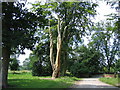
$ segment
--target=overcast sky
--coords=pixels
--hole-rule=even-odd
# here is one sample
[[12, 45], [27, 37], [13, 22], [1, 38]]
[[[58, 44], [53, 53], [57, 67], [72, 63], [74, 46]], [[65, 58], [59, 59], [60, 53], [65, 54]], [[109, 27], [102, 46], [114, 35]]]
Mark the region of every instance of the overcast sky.
[[[105, 20], [106, 18], [107, 17], [103, 15], [107, 15], [112, 13], [116, 13], [117, 12], [113, 9], [111, 9], [109, 5], [105, 5], [107, 4], [103, 1], [99, 1], [99, 4], [97, 5], [99, 5], [96, 9], [98, 14], [97, 15], [95, 18], [94, 22], [99, 22], [101, 20]], [[24, 55], [20, 55], [18, 59], [19, 61], [20, 59], [20, 65], [22, 65], [24, 60], [30, 56], [28, 55], [32, 52], [31, 51], [26, 49], [24, 50], [26, 54]], [[87, 44], [88, 42], [87, 38], [83, 38], [85, 39], [85, 42], [83, 43]], [[34, 3], [34, 0], [28, 0], [28, 2]], [[26, 7], [30, 8], [32, 6], [30, 5], [26, 5]]]

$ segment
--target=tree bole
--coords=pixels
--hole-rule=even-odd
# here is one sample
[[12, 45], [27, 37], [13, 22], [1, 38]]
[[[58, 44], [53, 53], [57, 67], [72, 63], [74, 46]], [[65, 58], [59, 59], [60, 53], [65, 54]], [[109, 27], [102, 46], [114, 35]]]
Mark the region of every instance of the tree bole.
[[7, 47], [3, 47], [2, 50], [2, 58], [3, 56], [2, 63], [2, 88], [7, 88], [8, 86], [7, 78], [8, 76], [8, 69], [10, 57], [10, 49]]

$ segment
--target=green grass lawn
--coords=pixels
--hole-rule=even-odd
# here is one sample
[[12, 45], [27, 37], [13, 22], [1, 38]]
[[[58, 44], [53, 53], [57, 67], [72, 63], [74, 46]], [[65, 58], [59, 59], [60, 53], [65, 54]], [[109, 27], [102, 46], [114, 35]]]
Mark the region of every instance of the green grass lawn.
[[12, 87], [15, 88], [67, 88], [71, 86], [76, 80], [80, 80], [80, 78], [72, 77], [66, 77], [68, 76], [58, 78], [58, 79], [53, 80], [43, 79], [44, 78], [51, 78], [50, 76], [44, 77], [42, 77], [32, 76], [30, 72], [26, 73], [22, 73], [14, 74], [10, 72], [9, 71], [8, 78], [8, 83], [10, 86], [11, 89]]
[[[119, 82], [120, 85], [120, 78], [107, 78], [103, 77], [99, 79], [101, 80], [100, 81], [104, 82], [111, 85], [116, 86], [117, 86]], [[120, 87], [120, 86], [119, 85], [119, 87]]]

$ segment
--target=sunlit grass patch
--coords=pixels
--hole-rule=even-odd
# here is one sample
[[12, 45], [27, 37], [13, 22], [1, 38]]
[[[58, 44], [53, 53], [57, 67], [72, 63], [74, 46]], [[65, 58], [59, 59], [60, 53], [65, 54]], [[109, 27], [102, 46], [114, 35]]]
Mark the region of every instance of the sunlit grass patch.
[[117, 84], [120, 83], [120, 78], [108, 78], [102, 77], [104, 78], [100, 78], [100, 81], [104, 82], [111, 85], [115, 86], [119, 85]]
[[51, 78], [51, 76], [43, 76], [45, 77], [41, 76], [43, 77], [34, 76], [33, 77], [31, 73], [23, 73], [17, 74], [9, 73], [8, 77], [8, 81], [9, 85], [15, 88], [67, 88], [71, 86], [76, 80], [80, 80], [79, 78], [73, 77], [66, 77], [68, 76], [58, 78], [53, 80], [52, 79], [48, 79], [46, 78]]

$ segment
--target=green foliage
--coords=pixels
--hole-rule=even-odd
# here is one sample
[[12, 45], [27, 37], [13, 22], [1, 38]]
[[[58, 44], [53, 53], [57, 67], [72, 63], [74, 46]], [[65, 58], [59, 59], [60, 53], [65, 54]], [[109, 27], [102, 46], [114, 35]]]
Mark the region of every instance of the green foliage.
[[18, 60], [15, 58], [11, 58], [10, 61], [10, 65], [9, 63], [10, 69], [11, 70], [19, 70], [19, 60]]
[[[40, 28], [44, 27], [44, 18], [41, 14], [43, 13], [39, 13], [39, 15], [41, 15], [38, 19], [37, 15], [35, 13], [31, 12], [27, 9], [23, 6], [25, 6], [25, 2], [23, 3], [18, 1], [16, 2], [2, 2], [2, 18], [1, 16], [2, 22], [2, 45], [3, 53], [2, 58], [3, 56], [2, 65], [3, 63], [2, 72], [2, 76], [4, 77], [2, 81], [5, 84], [1, 84], [4, 86], [2, 87], [7, 87], [7, 74], [8, 70], [7, 69], [9, 65], [10, 55], [10, 54], [14, 54], [18, 53], [20, 54], [24, 54], [24, 49], [26, 48], [32, 50], [33, 50], [35, 44], [38, 39], [38, 38], [35, 34], [35, 33], [37, 29], [38, 24]], [[39, 21], [39, 25], [38, 23]]]
[[71, 72], [73, 76], [80, 77], [81, 77], [81, 74], [84, 74], [85, 77], [85, 74], [89, 74], [90, 70], [89, 72], [89, 67], [88, 67], [81, 63], [74, 63], [72, 67], [71, 65], [70, 73]]
[[36, 62], [34, 62], [32, 70], [32, 75], [35, 76], [40, 76], [43, 72], [41, 63], [38, 61]]
[[23, 61], [23, 65], [21, 66], [23, 70], [31, 70], [33, 68], [31, 67], [30, 66], [30, 62], [29, 58], [27, 58]]
[[35, 76], [48, 76], [52, 74], [52, 70], [49, 58], [49, 45], [48, 47], [49, 43], [48, 40], [46, 40], [43, 39], [46, 38], [45, 34], [44, 37], [40, 37], [43, 38], [42, 40], [44, 40], [44, 41], [45, 42], [40, 42], [36, 47], [33, 52], [30, 56], [29, 58], [30, 60], [30, 66], [32, 69], [32, 75]]
[[[52, 36], [54, 45], [53, 55], [54, 53], [54, 60], [56, 57], [56, 50], [57, 48], [56, 45], [58, 32], [57, 34], [57, 27], [58, 22], [57, 20], [59, 16], [60, 20], [60, 29], [62, 40], [61, 58], [61, 73], [65, 74], [66, 69], [68, 69], [69, 56], [70, 49], [72, 52], [72, 50], [69, 45], [73, 44], [75, 42], [77, 43], [81, 41], [81, 36], [85, 35], [87, 30], [88, 30], [91, 25], [93, 24], [89, 18], [89, 16], [94, 16], [96, 13], [95, 8], [97, 5], [97, 4], [90, 2], [92, 3], [86, 2], [60, 2], [46, 3], [43, 5], [42, 6], [39, 2], [34, 4], [33, 5], [33, 12], [38, 13], [40, 13], [42, 9], [44, 9], [43, 14], [44, 15], [46, 16], [46, 22], [50, 21], [50, 28], [52, 32]], [[39, 57], [43, 58], [43, 55], [45, 55], [46, 58], [48, 58], [49, 53], [45, 53], [50, 51], [46, 49], [47, 50], [40, 49], [43, 48], [47, 48], [40, 42], [41, 43], [37, 46], [35, 51], [38, 56]], [[46, 28], [40, 32], [41, 34], [41, 41], [44, 41], [46, 44], [46, 40], [50, 40], [46, 36], [48, 33], [48, 23], [46, 23]], [[43, 37], [45, 38], [47, 39], [43, 39]], [[40, 59], [40, 60], [44, 60], [44, 59]], [[66, 32], [65, 30], [66, 27]], [[44, 52], [41, 51], [46, 51]], [[44, 54], [40, 54], [43, 53], [44, 53]], [[46, 59], [47, 60], [49, 59]]]
[[92, 39], [90, 43], [89, 42], [89, 46], [94, 47], [102, 53], [103, 53], [104, 58], [103, 58], [104, 60], [103, 62], [104, 66], [108, 69], [105, 69], [105, 72], [114, 72], [113, 68], [114, 68], [116, 60], [117, 60], [116, 57], [119, 51], [118, 39], [116, 37], [116, 29], [117, 31], [116, 27], [113, 22], [109, 21], [105, 22], [107, 23], [103, 22], [97, 23], [95, 27], [93, 27], [93, 30], [96, 32], [92, 35]]
[[96, 73], [100, 72], [100, 71], [102, 67], [101, 62], [100, 63], [102, 55], [101, 54], [98, 50], [97, 52], [94, 48], [88, 48], [84, 46], [82, 46], [78, 48], [74, 51], [76, 51], [72, 59], [74, 59], [73, 63], [71, 67], [70, 72], [75, 76], [80, 77], [81, 74], [89, 74]]
[[42, 65], [40, 61], [35, 61], [37, 62], [34, 62], [32, 69], [32, 75], [35, 76], [51, 76], [52, 74], [52, 67], [51, 69], [50, 65]]
[[115, 64], [115, 71], [118, 72], [119, 71], [120, 73], [120, 60], [119, 58]]
[[[35, 35], [34, 37], [35, 32], [37, 29], [38, 22], [43, 24], [39, 25], [41, 28], [43, 25], [44, 20], [43, 19], [42, 20], [43, 16], [39, 17], [39, 20], [38, 18], [35, 14], [29, 11], [25, 7], [25, 9], [22, 8], [26, 5], [24, 3], [14, 2], [3, 2], [2, 5], [2, 14], [3, 12], [2, 21], [2, 25], [3, 29], [2, 34], [2, 39], [3, 47], [9, 47], [11, 50], [16, 49], [18, 49], [13, 52], [17, 52], [23, 53], [23, 51], [26, 47], [27, 48], [32, 50], [34, 46], [34, 45], [38, 39]], [[13, 51], [11, 51], [12, 54]], [[40, 15], [43, 13], [39, 14]], [[41, 17], [41, 21], [40, 19]]]
[[[81, 80], [80, 78], [72, 77], [62, 77], [58, 79], [52, 80], [46, 78], [51, 78], [50, 76], [44, 77], [42, 77], [32, 76], [31, 73], [25, 73], [17, 74], [13, 74], [9, 73], [8, 78], [8, 82], [10, 86], [10, 88], [67, 88], [71, 86], [76, 80]], [[42, 79], [45, 78], [47, 79]]]

